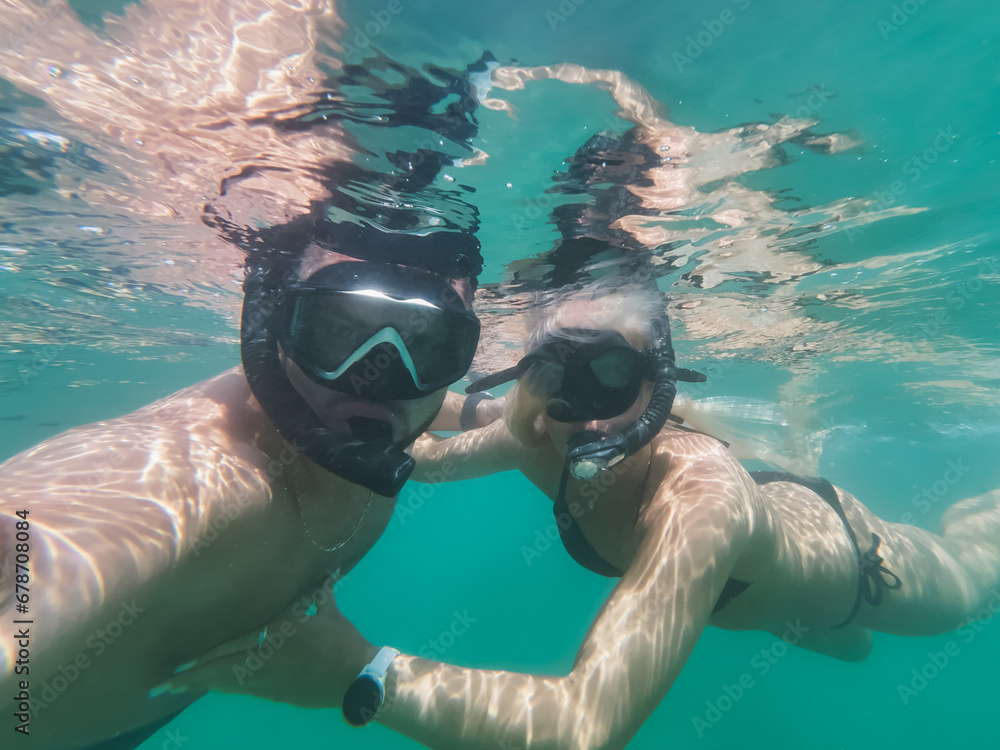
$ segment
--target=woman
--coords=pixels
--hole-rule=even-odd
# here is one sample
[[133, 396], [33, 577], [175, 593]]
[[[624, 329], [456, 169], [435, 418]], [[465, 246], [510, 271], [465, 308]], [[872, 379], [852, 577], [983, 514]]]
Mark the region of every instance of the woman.
[[[669, 412], [675, 369], [660, 296], [629, 291], [614, 295], [573, 292], [544, 310], [528, 340], [527, 355], [517, 367], [489, 380], [519, 377], [507, 400], [504, 419], [448, 440], [425, 438], [417, 445], [421, 471], [450, 460], [454, 480], [517, 467], [553, 501], [565, 545], [577, 561], [596, 572], [621, 578], [590, 628], [569, 675], [552, 677], [459, 668], [376, 648], [363, 640], [329, 604], [276, 658], [273, 672], [262, 670], [259, 683], [239, 688], [231, 680], [232, 650], [241, 652], [259, 636], [255, 632], [211, 653], [174, 678], [172, 688], [266, 691], [273, 698], [285, 689], [324, 685], [325, 656], [332, 638], [371, 657], [369, 684], [384, 676], [385, 701], [374, 690], [362, 721], [371, 717], [434, 748], [558, 747], [622, 748], [669, 690], [707, 624], [731, 630], [767, 630], [805, 648], [849, 661], [863, 660], [871, 649], [871, 630], [904, 635], [943, 634], [995, 605], [1000, 565], [1000, 492], [957, 503], [945, 515], [942, 535], [880, 520], [848, 493], [820, 480], [773, 473], [749, 474], [718, 439], [674, 425], [658, 430]], [[345, 715], [357, 709], [357, 695], [344, 698]]]

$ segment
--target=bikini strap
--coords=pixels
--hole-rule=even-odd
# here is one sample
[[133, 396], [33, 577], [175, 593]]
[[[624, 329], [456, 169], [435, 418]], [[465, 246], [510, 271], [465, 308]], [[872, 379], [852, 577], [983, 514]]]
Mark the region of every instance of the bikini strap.
[[884, 559], [877, 553], [882, 539], [873, 532], [871, 546], [862, 554], [855, 532], [851, 526], [835, 489], [828, 480], [818, 477], [803, 477], [784, 472], [770, 471], [755, 471], [750, 473], [755, 482], [759, 485], [777, 481], [797, 483], [811, 490], [821, 497], [838, 515], [846, 531], [858, 561], [858, 589], [855, 603], [848, 617], [843, 622], [831, 627], [835, 629], [847, 626], [856, 616], [863, 600], [876, 607], [882, 602], [886, 589], [897, 590], [901, 588], [901, 579], [883, 565]]

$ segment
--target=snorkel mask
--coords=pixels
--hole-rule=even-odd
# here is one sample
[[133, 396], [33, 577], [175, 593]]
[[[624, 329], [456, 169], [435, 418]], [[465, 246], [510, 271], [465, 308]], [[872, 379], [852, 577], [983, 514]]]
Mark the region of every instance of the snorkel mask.
[[649, 404], [636, 420], [615, 435], [589, 430], [576, 433], [570, 437], [566, 459], [567, 470], [577, 479], [590, 479], [643, 448], [661, 429], [669, 416], [676, 393], [676, 380], [699, 382], [706, 380], [702, 374], [675, 366], [668, 319], [665, 314], [654, 322], [654, 340], [649, 348], [637, 352], [617, 331], [570, 328], [557, 330], [513, 367], [482, 379], [467, 387], [467, 392], [477, 392], [522, 376], [531, 368], [543, 368], [537, 373], [551, 395], [545, 411], [552, 419], [563, 422], [580, 422], [609, 419], [627, 411], [639, 396], [642, 379], [652, 380], [653, 388]]
[[421, 398], [460, 379], [468, 369], [478, 343], [479, 323], [442, 276], [391, 264], [344, 261], [322, 269], [307, 281], [290, 281], [287, 265], [262, 263], [249, 268], [244, 284], [245, 297], [241, 322], [241, 356], [248, 383], [261, 406], [284, 437], [302, 446], [303, 453], [317, 464], [343, 478], [389, 498], [397, 494], [414, 469], [413, 458], [393, 442], [389, 423], [360, 417], [349, 419], [349, 436], [329, 429], [287, 379], [278, 346], [315, 382], [334, 390], [370, 400]]
[[[478, 337], [478, 324], [445, 280], [462, 279], [474, 290], [482, 265], [477, 208], [464, 198], [472, 189], [460, 184], [457, 190], [434, 184], [444, 166], [465, 166], [464, 156], [478, 153], [471, 140], [477, 133], [478, 86], [496, 63], [489, 54], [463, 72], [437, 67], [418, 72], [380, 54], [363, 65], [347, 65], [331, 78], [330, 91], [292, 116], [285, 112], [261, 121], [277, 131], [311, 133], [311, 137], [328, 137], [333, 123], [351, 123], [343, 155], [301, 168], [324, 188], [305, 212], [281, 224], [260, 227], [257, 216], [247, 221], [232, 218], [256, 211], [256, 202], [224, 198], [257, 169], [251, 166], [222, 181], [218, 199], [205, 206], [204, 221], [247, 254], [241, 329], [241, 358], [251, 391], [282, 436], [322, 468], [384, 496], [396, 496], [415, 466], [413, 461], [392, 439], [391, 426], [385, 421], [355, 417], [349, 420], [350, 434], [329, 429], [288, 379], [281, 353], [295, 362], [312, 382], [348, 395], [371, 400], [421, 398], [464, 376]], [[296, 271], [312, 247], [364, 261], [337, 263], [302, 281]]]
[[467, 309], [455, 289], [440, 276], [388, 263], [341, 262], [322, 269], [306, 281], [290, 284], [280, 307], [278, 340], [283, 350], [313, 381], [326, 388], [369, 400], [403, 400], [420, 398], [450, 385], [465, 376], [475, 353], [480, 331], [480, 321]]

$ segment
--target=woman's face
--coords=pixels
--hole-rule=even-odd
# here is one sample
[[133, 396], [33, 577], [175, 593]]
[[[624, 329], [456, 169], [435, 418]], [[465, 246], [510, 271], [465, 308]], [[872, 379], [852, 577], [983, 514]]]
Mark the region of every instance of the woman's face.
[[[599, 431], [611, 435], [618, 434], [637, 419], [642, 414], [649, 402], [652, 392], [652, 383], [643, 378], [638, 397], [627, 411], [609, 419], [572, 422], [559, 422], [543, 411], [543, 421], [546, 432], [561, 455], [566, 455], [569, 436], [585, 430]], [[591, 300], [576, 300], [560, 307], [553, 322], [560, 328], [588, 328], [598, 330], [618, 330], [635, 346], [633, 333], [620, 328]]]
[[572, 422], [560, 422], [549, 416], [547, 412], [543, 412], [543, 423], [546, 431], [560, 455], [566, 455], [570, 436], [586, 430], [601, 432], [612, 436], [619, 433], [641, 416], [649, 402], [653, 387], [651, 382], [644, 379], [640, 388], [639, 395], [628, 410], [619, 415], [609, 419]]

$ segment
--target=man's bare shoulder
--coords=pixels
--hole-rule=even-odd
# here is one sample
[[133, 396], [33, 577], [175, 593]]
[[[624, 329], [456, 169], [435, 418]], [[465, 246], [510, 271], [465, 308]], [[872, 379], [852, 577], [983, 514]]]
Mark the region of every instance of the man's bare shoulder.
[[255, 402], [239, 367], [158, 400], [130, 414], [73, 428], [18, 454], [0, 466], [0, 472], [7, 490], [0, 506], [30, 500], [33, 505], [57, 497], [65, 508], [86, 498], [86, 506], [108, 507], [123, 502], [149, 498], [175, 513], [178, 503], [189, 504], [213, 489], [232, 484], [258, 483], [257, 475], [266, 458], [257, 443], [273, 440], [276, 433]]
[[5, 536], [17, 511], [28, 511], [35, 581], [44, 581], [49, 597], [36, 597], [37, 608], [55, 625], [63, 612], [90, 613], [106, 601], [176, 564], [219, 515], [238, 502], [240, 511], [266, 508], [272, 497], [265, 470], [266, 456], [233, 425], [248, 421], [245, 379], [241, 390], [242, 371], [235, 370], [187, 388], [128, 415], [68, 430], [0, 464], [0, 510]]
[[[274, 438], [276, 432], [253, 397], [241, 368], [237, 367], [157, 400], [131, 413], [72, 428], [52, 437], [0, 464], [0, 474], [11, 479], [20, 466], [42, 462], [66, 467], [82, 463], [93, 469], [105, 463], [102, 459], [93, 460], [94, 453], [114, 454], [113, 467], [125, 470], [125, 456], [135, 452], [146, 453], [154, 448], [173, 456], [187, 443], [214, 444], [218, 449], [252, 460], [253, 451], [247, 445]], [[46, 483], [53, 479], [51, 473], [43, 472], [37, 478]]]
[[207, 380], [197, 383], [158, 400], [127, 415], [122, 419], [178, 425], [190, 431], [201, 431], [222, 425], [239, 425], [251, 420], [258, 425], [264, 416], [252, 394], [241, 367], [235, 367]]

